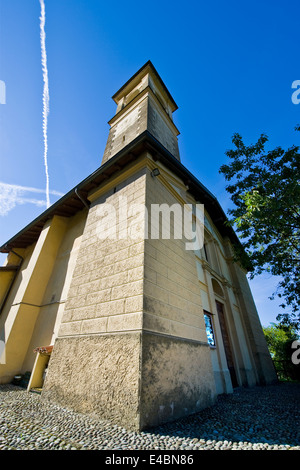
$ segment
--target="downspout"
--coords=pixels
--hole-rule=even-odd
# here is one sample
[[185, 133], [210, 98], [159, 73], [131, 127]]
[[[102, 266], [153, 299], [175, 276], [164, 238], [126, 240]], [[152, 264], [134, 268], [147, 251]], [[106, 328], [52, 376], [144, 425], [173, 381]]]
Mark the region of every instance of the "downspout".
[[85, 206], [85, 207], [89, 209], [89, 205], [82, 197], [78, 192], [77, 186], [75, 189], [75, 193], [80, 200]]
[[24, 258], [13, 250], [11, 248], [10, 252], [14, 254], [21, 259], [19, 266], [20, 267], [24, 260]]
[[15, 271], [13, 276], [9, 287], [1, 304], [0, 309], [0, 316], [2, 312], [7, 300], [12, 288], [12, 287], [19, 272], [22, 264], [24, 260], [24, 258], [13, 250], [12, 249], [9, 251], [18, 257], [19, 257], [21, 261], [20, 262]]

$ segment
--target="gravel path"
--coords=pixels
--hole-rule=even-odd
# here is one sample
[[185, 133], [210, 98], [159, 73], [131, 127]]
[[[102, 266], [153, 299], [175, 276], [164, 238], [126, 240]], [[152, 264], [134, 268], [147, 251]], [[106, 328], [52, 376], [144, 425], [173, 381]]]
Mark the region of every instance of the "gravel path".
[[54, 404], [44, 403], [37, 393], [27, 393], [25, 389], [11, 385], [0, 385], [0, 450], [14, 449], [19, 450], [83, 450], [87, 449], [96, 450], [205, 450], [209, 449], [230, 450], [300, 450], [300, 384], [284, 383], [273, 386], [238, 389], [231, 395], [219, 396], [215, 406], [187, 418], [139, 433], [128, 431], [121, 427], [82, 414], [78, 414]]

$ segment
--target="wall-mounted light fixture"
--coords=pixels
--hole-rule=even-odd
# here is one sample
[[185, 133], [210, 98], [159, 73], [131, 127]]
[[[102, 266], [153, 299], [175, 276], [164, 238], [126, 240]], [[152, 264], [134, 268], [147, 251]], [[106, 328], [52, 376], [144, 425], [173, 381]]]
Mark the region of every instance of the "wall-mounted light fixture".
[[153, 177], [159, 176], [160, 174], [160, 172], [158, 168], [156, 168], [152, 170], [151, 175]]

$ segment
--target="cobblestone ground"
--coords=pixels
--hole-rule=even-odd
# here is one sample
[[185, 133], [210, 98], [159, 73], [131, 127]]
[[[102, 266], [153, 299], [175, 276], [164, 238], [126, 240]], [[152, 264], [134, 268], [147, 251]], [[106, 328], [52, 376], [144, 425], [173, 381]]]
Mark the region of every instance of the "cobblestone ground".
[[27, 393], [25, 389], [11, 385], [0, 385], [0, 450], [89, 450], [206, 450], [210, 449], [217, 450], [300, 450], [300, 384], [284, 383], [278, 385], [235, 390], [233, 394], [220, 396], [215, 406], [189, 417], [143, 432], [131, 432], [119, 426], [68, 410], [54, 404], [44, 403], [37, 393]]

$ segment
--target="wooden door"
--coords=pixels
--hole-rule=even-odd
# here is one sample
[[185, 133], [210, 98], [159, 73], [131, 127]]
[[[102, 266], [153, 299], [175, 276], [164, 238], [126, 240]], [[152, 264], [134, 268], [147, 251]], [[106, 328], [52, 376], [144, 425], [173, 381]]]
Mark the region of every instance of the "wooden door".
[[238, 384], [234, 365], [232, 350], [229, 338], [225, 317], [223, 306], [223, 304], [217, 301], [216, 302], [217, 310], [223, 341], [225, 352], [227, 363], [231, 378], [233, 388], [238, 386]]

